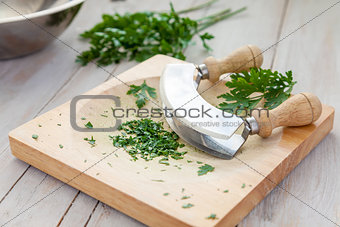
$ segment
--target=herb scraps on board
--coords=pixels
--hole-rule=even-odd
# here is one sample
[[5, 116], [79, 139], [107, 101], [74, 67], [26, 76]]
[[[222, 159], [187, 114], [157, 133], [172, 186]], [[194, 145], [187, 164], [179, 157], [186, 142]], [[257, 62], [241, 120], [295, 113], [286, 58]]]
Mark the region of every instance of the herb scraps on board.
[[37, 134], [33, 134], [32, 137], [33, 139], [37, 140], [39, 136]]
[[97, 144], [95, 144], [96, 141], [93, 137], [92, 135], [91, 138], [84, 138], [84, 140], [88, 142], [91, 146], [92, 147], [93, 147]]
[[206, 218], [208, 219], [212, 219], [213, 220], [218, 219], [216, 215], [217, 214], [211, 214]]
[[176, 12], [170, 2], [170, 12], [142, 12], [121, 14], [117, 13], [110, 15], [106, 14], [102, 15], [102, 21], [89, 30], [80, 34], [81, 37], [89, 40], [90, 48], [78, 55], [76, 61], [84, 66], [91, 62], [96, 62], [97, 65], [108, 65], [114, 63], [119, 63], [122, 59], [135, 60], [139, 62], [143, 61], [157, 54], [162, 54], [185, 60], [184, 51], [189, 45], [193, 44], [192, 40], [194, 36], [198, 35], [202, 42], [203, 47], [207, 50], [211, 50], [206, 41], [214, 38], [214, 36], [208, 33], [200, 33], [205, 29], [220, 21], [228, 18], [245, 10], [246, 6], [233, 12], [231, 9], [226, 9], [214, 14], [195, 20], [185, 17], [181, 17], [180, 14], [201, 9], [208, 6], [218, 0], [212, 0], [198, 7], [194, 7], [186, 10]]
[[85, 127], [89, 129], [92, 129], [93, 127], [92, 123], [89, 121], [86, 125], [85, 123]]
[[293, 80], [292, 71], [288, 71], [284, 75], [276, 71], [272, 71], [269, 69], [251, 68], [249, 72], [235, 73], [230, 75], [231, 80], [225, 83], [226, 87], [232, 89], [228, 92], [217, 97], [225, 99], [225, 102], [220, 103], [218, 107], [223, 110], [234, 113], [238, 110], [250, 110], [256, 107], [263, 98], [264, 100], [264, 107], [270, 110], [275, 108], [287, 99], [288, 99], [294, 86], [297, 82]]
[[193, 204], [190, 203], [182, 205], [182, 208], [190, 208], [194, 206]]
[[[187, 152], [181, 152], [176, 150], [185, 146], [185, 145], [178, 142], [179, 136], [174, 132], [170, 132], [164, 129], [163, 122], [156, 122], [149, 118], [145, 118], [143, 119], [133, 120], [124, 122], [119, 126], [118, 130], [121, 131], [121, 135], [111, 136], [112, 142], [115, 147], [121, 147], [125, 149], [135, 162], [139, 157], [147, 161], [151, 160], [157, 157], [162, 156], [167, 158], [170, 157], [174, 159], [182, 159]], [[166, 161], [165, 159], [162, 160]]]
[[157, 96], [155, 91], [156, 89], [151, 87], [147, 85], [145, 79], [144, 82], [139, 86], [132, 84], [134, 85], [130, 85], [130, 89], [127, 93], [128, 95], [132, 95], [137, 98], [136, 103], [136, 104], [138, 108], [142, 108], [147, 103], [145, 102], [149, 100], [149, 98], [148, 96], [155, 99]]
[[212, 166], [207, 164], [204, 165], [199, 167], [199, 169], [197, 173], [198, 173], [198, 176], [204, 175], [208, 173], [209, 172], [215, 171], [213, 170], [216, 169]]
[[191, 197], [189, 196], [184, 196], [180, 199], [182, 200], [189, 199]]

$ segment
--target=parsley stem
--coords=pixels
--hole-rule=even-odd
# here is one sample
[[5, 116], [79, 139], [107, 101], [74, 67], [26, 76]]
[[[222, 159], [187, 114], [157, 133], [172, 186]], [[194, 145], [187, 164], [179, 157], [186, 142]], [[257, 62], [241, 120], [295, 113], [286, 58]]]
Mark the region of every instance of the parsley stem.
[[244, 8], [241, 8], [237, 10], [230, 13], [224, 14], [226, 15], [218, 16], [217, 16], [213, 18], [206, 22], [201, 23], [197, 33], [198, 33], [207, 28], [222, 20], [226, 19], [243, 11], [246, 10], [246, 7], [242, 7]]
[[211, 0], [209, 1], [208, 1], [202, 4], [186, 9], [178, 11], [177, 10], [177, 14], [181, 14], [190, 12], [198, 10], [209, 6], [213, 4], [219, 0]]
[[208, 16], [198, 19], [195, 21], [199, 22], [209, 19], [211, 19], [215, 17], [220, 16], [224, 14], [232, 12], [231, 11], [231, 9], [229, 8], [224, 10], [223, 10], [214, 14], [212, 14]]

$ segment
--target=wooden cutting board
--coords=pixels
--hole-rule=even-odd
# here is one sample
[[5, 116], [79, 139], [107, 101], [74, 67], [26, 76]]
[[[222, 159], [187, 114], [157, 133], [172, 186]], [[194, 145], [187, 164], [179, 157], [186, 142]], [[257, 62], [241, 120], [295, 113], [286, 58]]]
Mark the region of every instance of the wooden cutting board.
[[[297, 166], [300, 162], [332, 129], [334, 116], [334, 108], [323, 104], [323, 111], [319, 120], [314, 124], [302, 127], [279, 128], [274, 131], [271, 137], [263, 139], [256, 135], [251, 137], [233, 160], [224, 160], [213, 157], [187, 145], [180, 151], [188, 151], [183, 160], [170, 160], [170, 166], [159, 164], [157, 159], [147, 162], [142, 159], [132, 162], [130, 157], [124, 150], [115, 148], [108, 136], [118, 134], [118, 132], [78, 132], [71, 128], [70, 121], [70, 103], [68, 102], [11, 131], [9, 135], [12, 152], [16, 157], [97, 199], [146, 224], [153, 226], [214, 226], [234, 226], [241, 220], [288, 174]], [[176, 59], [158, 55], [117, 76], [126, 83], [140, 85], [145, 78], [147, 84], [158, 89], [159, 78], [165, 65], [169, 63], [185, 63]], [[116, 120], [112, 117], [111, 107], [115, 107], [113, 100], [92, 100], [86, 99], [77, 103], [76, 122], [81, 127], [89, 121], [96, 127], [109, 127], [114, 125]], [[134, 97], [125, 95], [129, 87], [114, 78], [86, 93], [88, 95], [119, 95], [122, 108], [136, 108]], [[223, 82], [203, 94], [205, 99], [215, 105], [220, 101], [215, 97], [227, 91]], [[197, 175], [198, 167], [202, 165], [196, 162], [206, 163], [216, 167], [214, 171], [202, 176]], [[92, 147], [83, 138], [94, 136], [97, 146]], [[209, 81], [204, 81], [199, 89], [204, 89], [211, 85]], [[149, 102], [145, 108], [158, 108], [154, 103]], [[194, 207], [183, 209], [182, 205], [192, 203]], [[217, 220], [206, 219], [211, 214], [216, 214]], [[40, 136], [36, 140], [32, 138], [32, 133]], [[183, 201], [182, 196], [191, 197]], [[160, 100], [156, 100], [159, 106], [161, 106]], [[136, 118], [130, 114], [129, 119]], [[163, 193], [169, 193], [166, 197]]]

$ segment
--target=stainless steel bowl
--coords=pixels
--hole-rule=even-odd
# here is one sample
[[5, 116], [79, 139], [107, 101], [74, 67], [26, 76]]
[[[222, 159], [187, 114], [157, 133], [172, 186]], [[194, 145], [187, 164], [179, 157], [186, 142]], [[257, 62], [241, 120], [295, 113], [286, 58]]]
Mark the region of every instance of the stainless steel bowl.
[[40, 50], [62, 33], [72, 21], [78, 12], [84, 0], [5, 0], [0, 3], [0, 60], [21, 56]]

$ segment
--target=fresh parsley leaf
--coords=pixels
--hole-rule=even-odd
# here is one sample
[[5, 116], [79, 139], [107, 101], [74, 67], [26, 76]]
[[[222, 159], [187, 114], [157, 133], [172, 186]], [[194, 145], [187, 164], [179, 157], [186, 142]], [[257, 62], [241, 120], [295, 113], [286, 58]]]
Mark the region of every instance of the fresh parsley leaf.
[[86, 125], [85, 123], [85, 127], [91, 129], [93, 128], [93, 126], [91, 122], [89, 121]]
[[194, 206], [193, 204], [189, 203], [187, 204], [185, 204], [181, 207], [184, 208], [190, 208]]
[[149, 96], [152, 98], [156, 98], [156, 95], [157, 97], [155, 90], [157, 89], [148, 86], [146, 83], [145, 79], [144, 81], [140, 86], [134, 85], [130, 85], [130, 90], [126, 93], [129, 95], [131, 94], [137, 98], [136, 103], [138, 107], [138, 108], [142, 108], [146, 103], [147, 100], [149, 100]]
[[222, 94], [217, 98], [222, 98], [226, 101], [219, 104], [218, 108], [234, 113], [238, 110], [249, 110], [255, 108], [258, 103], [263, 99], [265, 100], [264, 107], [270, 110], [277, 107], [289, 97], [294, 86], [297, 82], [293, 80], [292, 72], [288, 71], [284, 75], [275, 71], [273, 72], [269, 69], [253, 68], [248, 72], [237, 73], [230, 75], [231, 81], [226, 82], [226, 86], [231, 89], [229, 93]]
[[204, 165], [199, 167], [198, 174], [198, 176], [204, 175], [208, 173], [208, 172], [212, 172], [215, 168], [207, 164]]
[[214, 38], [214, 36], [206, 32], [207, 33], [205, 33], [202, 35], [200, 35], [200, 38], [202, 42], [205, 49], [209, 51], [212, 51], [212, 49], [206, 42], [206, 40], [210, 40]]

